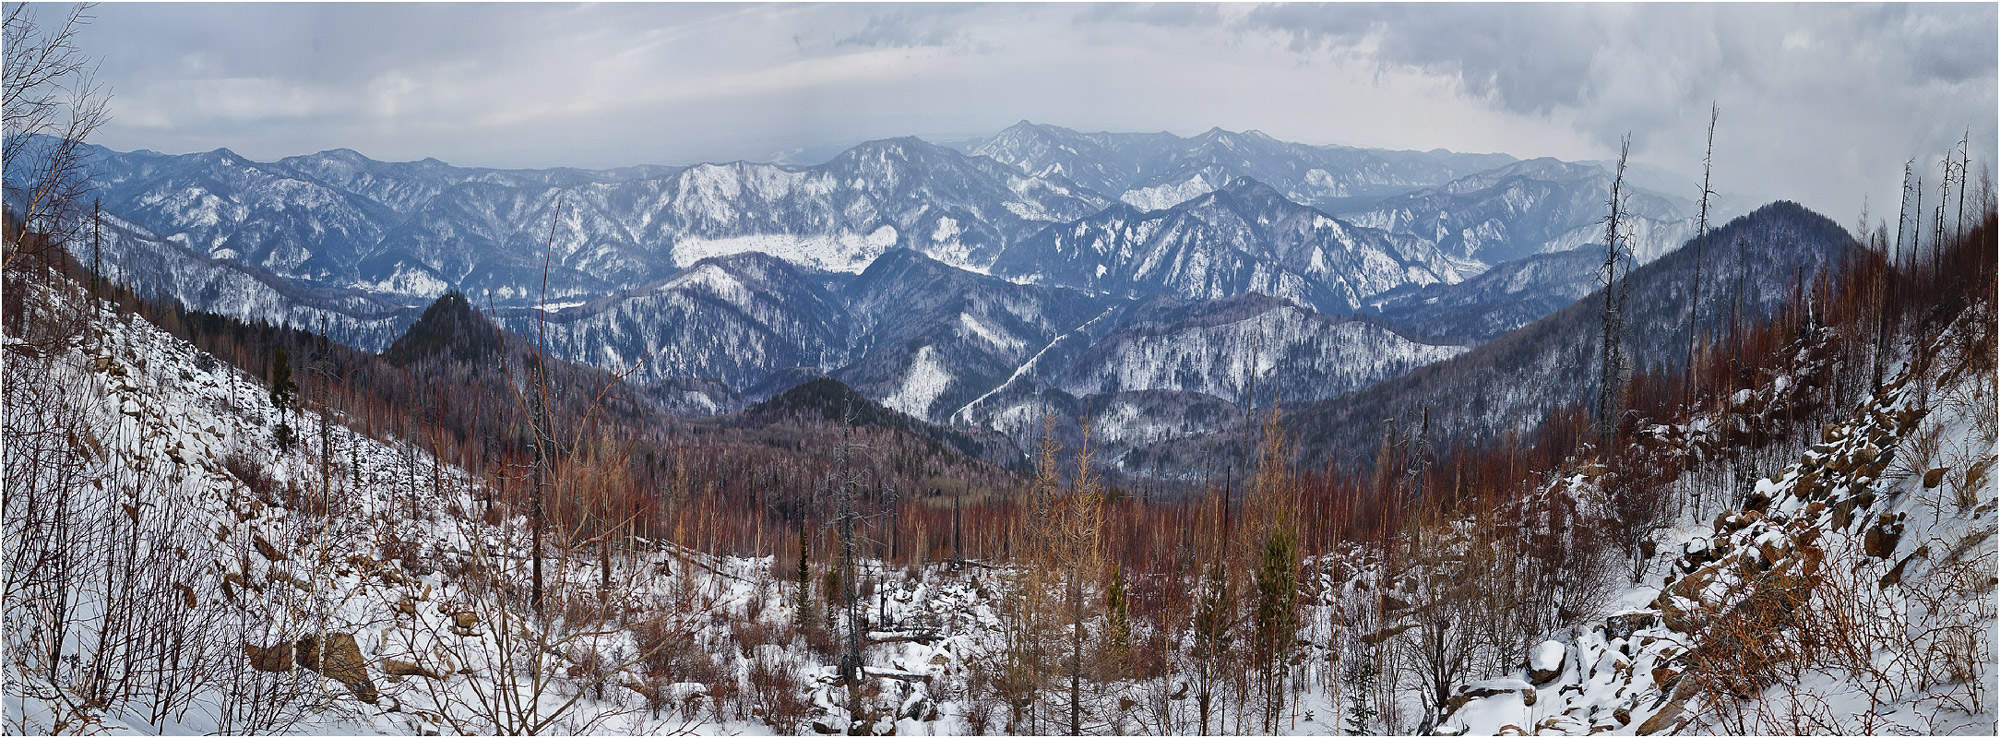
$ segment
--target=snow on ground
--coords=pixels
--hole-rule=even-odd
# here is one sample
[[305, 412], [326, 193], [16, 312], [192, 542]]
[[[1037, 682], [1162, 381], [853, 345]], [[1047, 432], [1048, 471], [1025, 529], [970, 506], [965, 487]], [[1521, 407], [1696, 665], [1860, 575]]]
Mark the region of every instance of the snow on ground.
[[[262, 383], [139, 320], [104, 314], [111, 327], [102, 352], [74, 351], [52, 359], [9, 361], [9, 382], [52, 380], [86, 398], [109, 489], [138, 489], [134, 522], [157, 527], [153, 510], [171, 511], [172, 525], [144, 530], [174, 533], [183, 565], [166, 597], [146, 605], [188, 608], [180, 626], [199, 632], [208, 648], [189, 663], [209, 679], [166, 708], [140, 699], [101, 712], [67, 707], [46, 678], [10, 660], [3, 717], [9, 732], [46, 732], [85, 713], [107, 733], [287, 732], [346, 733], [489, 732], [520, 725], [481, 706], [510, 687], [550, 722], [542, 731], [629, 734], [802, 732], [813, 722], [846, 728], [846, 701], [827, 656], [815, 656], [798, 645], [745, 635], [793, 618], [793, 593], [773, 579], [771, 558], [715, 557], [659, 542], [613, 558], [620, 597], [636, 615], [690, 636], [693, 658], [714, 665], [702, 681], [650, 680], [633, 630], [576, 636], [539, 628], [505, 611], [497, 598], [520, 595], [468, 574], [497, 568], [501, 582], [525, 580], [526, 523], [460, 471], [394, 439], [380, 441], [352, 432], [337, 415], [323, 430], [314, 411], [283, 414], [299, 438], [289, 452], [275, 449], [270, 432], [280, 417]], [[865, 561], [861, 569], [880, 584], [870, 619], [884, 643], [870, 649], [867, 668], [880, 695], [862, 718], [907, 735], [965, 731], [926, 689], [930, 679], [960, 672], [985, 646], [993, 616], [979, 579], [932, 567], [910, 578]], [[756, 668], [795, 675], [803, 711], [789, 716], [753, 714], [742, 694]], [[551, 592], [588, 592], [600, 576], [591, 560], [552, 559]], [[632, 660], [599, 691], [576, 685], [590, 654]], [[108, 609], [101, 571], [81, 578], [68, 594], [84, 614]], [[537, 659], [554, 678], [540, 688], [502, 678], [525, 668], [541, 638], [560, 640]], [[292, 644], [307, 635], [328, 644], [324, 674], [302, 665], [308, 650]], [[79, 633], [65, 651], [88, 661], [90, 639]], [[334, 664], [342, 642], [353, 643], [353, 664]]]
[[927, 345], [918, 349], [898, 388], [882, 401], [883, 405], [917, 418], [928, 418], [933, 407], [941, 396], [950, 389], [956, 378], [936, 356], [932, 346]]
[[[143, 322], [107, 315], [104, 349], [8, 362], [7, 381], [59, 388], [86, 402], [101, 489], [137, 495], [129, 512], [108, 492], [90, 515], [163, 535], [175, 545], [140, 604], [201, 642], [187, 693], [164, 708], [142, 698], [93, 712], [66, 704], [33, 662], [9, 660], [3, 720], [9, 732], [42, 732], [85, 712], [109, 733], [273, 732], [334, 733], [497, 732], [521, 717], [483, 709], [481, 696], [511, 690], [556, 732], [639, 733], [889, 732], [914, 736], [1004, 729], [967, 681], [1002, 657], [1006, 634], [1000, 615], [1009, 569], [948, 562], [895, 570], [865, 560], [868, 698], [852, 713], [833, 666], [838, 656], [776, 626], [825, 619], [817, 596], [803, 619], [785, 563], [766, 557], [722, 557], [646, 540], [610, 561], [625, 620], [610, 630], [528, 624], [500, 603], [519, 600], [526, 548], [524, 519], [462, 473], [397, 438], [371, 439], [309, 411], [288, 414], [299, 442], [280, 452], [270, 436], [279, 415], [263, 384]], [[1713, 520], [1689, 514], [1657, 538], [1663, 554], [1641, 584], [1621, 588], [1609, 618], [1538, 638], [1512, 672], [1468, 675], [1438, 731], [1455, 733], [1912, 732], [1992, 734], [1994, 721], [1992, 638], [1995, 532], [1993, 387], [1990, 374], [1957, 368], [1944, 340], [1923, 348], [1941, 359], [1901, 376], [1830, 427], [1804, 453]], [[1340, 733], [1345, 720], [1333, 647], [1386, 624], [1339, 621], [1340, 603], [1426, 585], [1354, 575], [1382, 570], [1375, 553], [1349, 549], [1307, 561], [1310, 594], [1300, 612], [1300, 686], [1273, 727], [1232, 708], [1230, 730], [1300, 734]], [[1798, 577], [1821, 577], [1809, 606], [1852, 615], [1857, 631], [1814, 630], [1815, 642], [1860, 645], [1861, 658], [1808, 663], [1785, 678], [1718, 698], [1716, 669], [1754, 646], [1801, 647], [1796, 628], [1776, 627], [1769, 639], [1737, 644], [1709, 625], [1756, 617]], [[601, 564], [589, 556], [549, 562], [566, 623], [590, 623], [590, 597]], [[1188, 719], [1185, 671], [1178, 680], [1114, 685], [1110, 693], [1134, 701], [1123, 730], [1159, 704]], [[88, 569], [64, 590], [85, 621], [133, 604], [101, 569]], [[920, 351], [898, 398], [922, 415], [948, 382]], [[1701, 417], [1685, 426], [1654, 426], [1647, 442], [1694, 453], [1726, 423]], [[643, 663], [639, 622], [652, 622], [687, 640], [671, 665], [656, 670]], [[1733, 399], [1734, 408], [1765, 406], [1805, 387], [1784, 375]], [[1553, 481], [1545, 494], [1580, 505], [1594, 493], [1588, 467]], [[1420, 709], [1408, 688], [1387, 698], [1408, 730]], [[319, 668], [305, 668], [296, 641], [309, 635], [326, 648]], [[63, 645], [81, 660], [95, 644], [86, 627]], [[510, 682], [533, 667], [552, 677], [540, 686]], [[1992, 329], [1967, 319], [1945, 335]], [[590, 688], [594, 668], [606, 670], [603, 690]], [[777, 692], [746, 700], [763, 683]]]
[[[1441, 726], [1441, 732], [1478, 734], [1827, 733], [1993, 734], [1996, 718], [1993, 639], [1996, 532], [1994, 387], [1990, 373], [1969, 369], [1948, 346], [1966, 334], [1993, 330], [1975, 309], [1921, 350], [1934, 359], [1923, 368], [1909, 367], [1854, 410], [1850, 419], [1829, 425], [1795, 464], [1755, 483], [1742, 508], [1707, 521], [1689, 520], [1658, 538], [1665, 555], [1642, 584], [1623, 590], [1615, 601], [1631, 607], [1594, 626], [1558, 633], [1535, 648], [1527, 676], [1563, 664], [1531, 685], [1472, 699]], [[1732, 406], [1754, 405], [1794, 387], [1781, 375], [1760, 392], [1737, 393]], [[1798, 621], [1788, 614], [1801, 608], [1811, 613]]]
[[1164, 183], [1146, 187], [1130, 189], [1120, 195], [1120, 200], [1142, 211], [1165, 210], [1215, 190], [1217, 185], [1206, 171], [1192, 174], [1186, 181]]
[[683, 237], [673, 245], [673, 257], [676, 265], [685, 268], [705, 258], [747, 252], [762, 252], [808, 268], [839, 272], [858, 273], [897, 242], [897, 232], [893, 226], [884, 225], [867, 234], [848, 232], [831, 235], [760, 234], [713, 238]]

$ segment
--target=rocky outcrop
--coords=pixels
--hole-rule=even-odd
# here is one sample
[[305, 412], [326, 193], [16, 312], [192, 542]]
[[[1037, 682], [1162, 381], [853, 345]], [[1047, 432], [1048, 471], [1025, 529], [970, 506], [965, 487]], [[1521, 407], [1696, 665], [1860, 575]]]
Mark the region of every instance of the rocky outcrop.
[[369, 677], [366, 662], [353, 635], [349, 633], [329, 633], [323, 644], [311, 636], [300, 639], [296, 645], [297, 660], [302, 665], [344, 685], [361, 701], [374, 705], [380, 693]]

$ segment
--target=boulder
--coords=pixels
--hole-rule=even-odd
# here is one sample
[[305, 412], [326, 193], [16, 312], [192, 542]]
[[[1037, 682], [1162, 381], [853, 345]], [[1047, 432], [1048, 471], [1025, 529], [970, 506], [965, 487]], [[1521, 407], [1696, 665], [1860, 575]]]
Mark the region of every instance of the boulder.
[[1605, 618], [1605, 636], [1607, 640], [1627, 639], [1640, 630], [1653, 626], [1656, 616], [1654, 612], [1641, 610], [1616, 614]]
[[1926, 472], [1923, 478], [1923, 485], [1925, 489], [1932, 489], [1938, 487], [1943, 481], [1948, 469], [1945, 467], [1937, 467]]
[[349, 633], [332, 633], [327, 635], [323, 646], [311, 637], [303, 638], [297, 643], [298, 659], [302, 665], [344, 685], [361, 701], [371, 704], [375, 704], [380, 695], [368, 675], [366, 665], [355, 638]]
[[1538, 685], [1547, 684], [1560, 677], [1563, 669], [1563, 663], [1567, 654], [1567, 647], [1558, 641], [1544, 641], [1531, 649], [1526, 667], [1529, 682]]
[[306, 668], [317, 672], [320, 668], [320, 650], [316, 636], [309, 635], [299, 639], [294, 646], [298, 663]]
[[1681, 702], [1670, 702], [1655, 713], [1648, 719], [1640, 724], [1636, 731], [1637, 735], [1648, 735], [1673, 731], [1679, 723], [1684, 711]]
[[259, 553], [269, 561], [276, 562], [288, 560], [288, 556], [278, 549], [259, 534], [253, 534], [252, 542]]
[[1397, 635], [1414, 627], [1413, 623], [1406, 623], [1384, 628], [1377, 631], [1359, 636], [1360, 640], [1369, 645], [1378, 645]]
[[1662, 665], [1653, 668], [1650, 675], [1656, 687], [1664, 691], [1678, 677], [1679, 672], [1670, 666]]
[[245, 640], [244, 647], [251, 668], [258, 671], [271, 672], [290, 672], [294, 664], [293, 651], [286, 644], [270, 647], [260, 647]]
[[381, 661], [381, 667], [384, 673], [396, 677], [417, 676], [435, 680], [445, 679], [444, 675], [414, 663], [390, 658], [386, 658]]
[[1445, 714], [1449, 716], [1472, 701], [1514, 693], [1522, 694], [1525, 701], [1527, 695], [1536, 692], [1531, 685], [1512, 679], [1499, 679], [1463, 685], [1447, 700]]
[[1879, 517], [1876, 525], [1870, 527], [1865, 533], [1863, 543], [1864, 552], [1872, 558], [1887, 559], [1893, 554], [1899, 544], [1903, 529], [1902, 522], [1894, 515], [1884, 512]]

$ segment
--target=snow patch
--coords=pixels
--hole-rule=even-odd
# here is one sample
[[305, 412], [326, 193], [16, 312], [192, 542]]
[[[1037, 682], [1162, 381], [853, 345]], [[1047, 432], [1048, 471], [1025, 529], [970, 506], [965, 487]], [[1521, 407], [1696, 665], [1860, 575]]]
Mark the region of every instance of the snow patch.
[[931, 346], [924, 346], [918, 350], [898, 389], [883, 400], [883, 405], [915, 417], [930, 418], [929, 412], [943, 393], [949, 389], [955, 378], [937, 357]]

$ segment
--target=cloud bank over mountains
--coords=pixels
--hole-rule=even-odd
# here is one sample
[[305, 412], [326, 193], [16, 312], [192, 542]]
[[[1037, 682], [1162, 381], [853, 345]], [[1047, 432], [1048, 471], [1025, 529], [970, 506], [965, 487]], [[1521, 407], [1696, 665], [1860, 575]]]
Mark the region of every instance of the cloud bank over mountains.
[[99, 73], [118, 95], [101, 144], [177, 152], [229, 147], [257, 159], [346, 146], [386, 159], [441, 158], [459, 163], [498, 166], [608, 166], [804, 156], [870, 138], [918, 132], [935, 139], [988, 134], [1024, 117], [1089, 130], [1200, 132], [1213, 125], [1308, 142], [1590, 159], [1610, 157], [1621, 132], [1632, 131], [1637, 160], [1686, 173], [1698, 167], [1707, 103], [1724, 109], [1716, 150], [1719, 188], [1754, 199], [1793, 197], [1830, 213], [1853, 213], [1865, 193], [1879, 212], [1893, 207], [1900, 163], [1912, 154], [1940, 154], [1970, 127], [1975, 157], [1991, 160], [1996, 131], [1995, 8], [1991, 5], [1607, 5], [949, 6], [103, 5], [82, 40], [104, 59]]

